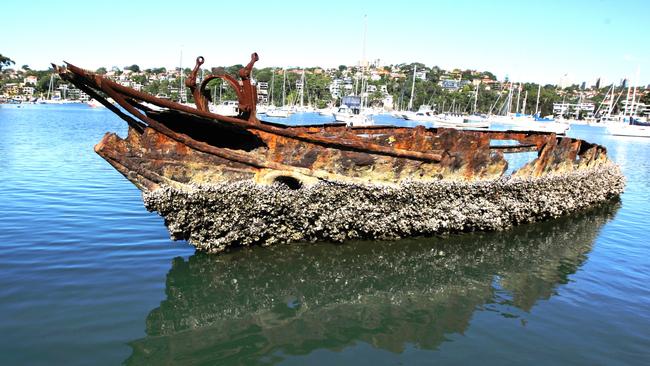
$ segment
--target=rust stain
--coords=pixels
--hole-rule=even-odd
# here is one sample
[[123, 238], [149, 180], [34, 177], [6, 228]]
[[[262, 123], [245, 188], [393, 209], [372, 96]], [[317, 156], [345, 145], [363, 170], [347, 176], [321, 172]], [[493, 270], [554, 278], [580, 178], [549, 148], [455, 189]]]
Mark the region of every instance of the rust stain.
[[[538, 176], [580, 169], [608, 162], [605, 148], [585, 141], [548, 133], [509, 131], [470, 131], [442, 128], [380, 126], [350, 127], [340, 124], [309, 126], [282, 126], [258, 120], [256, 116], [256, 90], [250, 79], [253, 65], [260, 58], [253, 52], [249, 63], [239, 71], [238, 78], [227, 74], [209, 75], [197, 86], [197, 76], [204, 59], [199, 56], [186, 84], [194, 97], [196, 108], [161, 99], [123, 86], [103, 77], [69, 64], [65, 67], [57, 67], [59, 74], [106, 105], [129, 124], [129, 135], [125, 140], [108, 133], [95, 147], [96, 152], [141, 189], [150, 190], [164, 184], [216, 183], [237, 180], [253, 180], [266, 185], [284, 175], [305, 183], [327, 180], [343, 182], [394, 184], [409, 180], [425, 181], [443, 179], [467, 181], [498, 178], [507, 170], [506, 154], [535, 150], [539, 156], [513, 174], [519, 176]], [[210, 93], [206, 92], [207, 82], [220, 77], [233, 87], [239, 99], [240, 115], [228, 117], [209, 112]], [[491, 145], [492, 141], [516, 141], [499, 147]], [[114, 107], [107, 102], [107, 97], [113, 98], [123, 110]], [[162, 110], [153, 111], [148, 104], [153, 104]]]

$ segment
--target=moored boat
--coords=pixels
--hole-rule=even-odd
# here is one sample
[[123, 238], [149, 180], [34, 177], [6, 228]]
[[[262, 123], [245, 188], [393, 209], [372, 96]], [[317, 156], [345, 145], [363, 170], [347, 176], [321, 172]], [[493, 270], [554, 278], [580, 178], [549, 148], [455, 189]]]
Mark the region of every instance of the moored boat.
[[642, 137], [650, 137], [650, 123], [637, 120], [633, 119], [628, 123], [621, 122], [609, 124], [607, 127], [608, 132], [612, 135], [617, 136]]

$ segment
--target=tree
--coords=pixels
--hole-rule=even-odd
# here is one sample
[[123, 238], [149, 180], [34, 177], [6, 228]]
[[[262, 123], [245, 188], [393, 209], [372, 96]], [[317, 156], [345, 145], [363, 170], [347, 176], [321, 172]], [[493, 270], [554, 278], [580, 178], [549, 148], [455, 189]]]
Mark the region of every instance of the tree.
[[138, 65], [134, 64], [133, 65], [125, 67], [124, 68], [125, 70], [129, 70], [135, 73], [141, 72], [140, 71], [140, 67]]
[[150, 71], [154, 74], [159, 74], [166, 73], [167, 71], [165, 67], [162, 67], [158, 68], [154, 68]]
[[15, 62], [9, 58], [0, 54], [0, 71], [5, 67], [9, 66], [10, 65], [15, 64]]
[[96, 70], [96, 73], [102, 75], [107, 73], [107, 69], [105, 67], [101, 67]]
[[482, 74], [483, 77], [486, 77], [490, 79], [495, 81], [497, 80], [496, 76], [492, 73], [488, 71], [484, 71]]
[[21, 69], [26, 70], [24, 71], [29, 71], [31, 70], [29, 66], [26, 64], [24, 65], [22, 65]]
[[270, 68], [266, 68], [264, 69], [258, 70], [255, 74], [255, 78], [260, 82], [270, 82], [272, 77], [272, 72]]
[[640, 102], [645, 104], [648, 105], [650, 104], [650, 93], [646, 92], [641, 96], [640, 101]]

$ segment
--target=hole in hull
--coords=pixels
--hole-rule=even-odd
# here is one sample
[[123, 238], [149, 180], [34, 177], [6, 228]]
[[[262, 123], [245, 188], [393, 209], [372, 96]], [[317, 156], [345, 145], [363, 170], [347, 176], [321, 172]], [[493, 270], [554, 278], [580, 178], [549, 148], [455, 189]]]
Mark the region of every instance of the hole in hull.
[[280, 184], [285, 186], [293, 190], [297, 190], [301, 188], [302, 188], [302, 183], [297, 179], [293, 177], [289, 176], [279, 176], [274, 179], [274, 183]]

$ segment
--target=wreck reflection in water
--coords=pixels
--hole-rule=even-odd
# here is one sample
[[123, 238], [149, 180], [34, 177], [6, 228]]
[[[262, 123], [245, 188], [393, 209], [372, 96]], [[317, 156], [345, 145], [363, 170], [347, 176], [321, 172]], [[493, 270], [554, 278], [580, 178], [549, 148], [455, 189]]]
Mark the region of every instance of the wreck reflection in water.
[[398, 354], [411, 344], [420, 349], [436, 349], [449, 334], [466, 332], [475, 310], [500, 311], [505, 318], [517, 317], [515, 310], [530, 312], [538, 301], [550, 298], [584, 262], [602, 226], [612, 217], [620, 205], [612, 203], [579, 215], [533, 225], [526, 225], [502, 232], [477, 233], [439, 238], [424, 238], [391, 242], [357, 242], [344, 245], [284, 245], [262, 249], [253, 248], [215, 256], [196, 253], [186, 261], [181, 258], [175, 259], [167, 276], [166, 299], [146, 319], [146, 338], [131, 342], [133, 352], [126, 364], [176, 364], [223, 363], [248, 364], [264, 362], [274, 363], [293, 355], [307, 355], [319, 349], [338, 351], [360, 342]]

